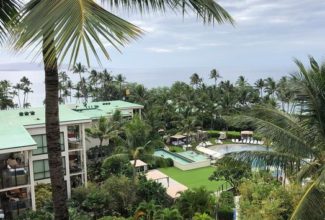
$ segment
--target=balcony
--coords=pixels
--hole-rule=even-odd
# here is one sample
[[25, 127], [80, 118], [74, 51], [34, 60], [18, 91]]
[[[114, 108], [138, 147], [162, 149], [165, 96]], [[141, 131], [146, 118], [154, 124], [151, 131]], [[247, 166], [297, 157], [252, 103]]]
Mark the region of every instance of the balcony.
[[29, 168], [27, 165], [26, 167], [14, 168], [15, 169], [12, 168], [2, 169], [0, 177], [0, 189], [8, 188], [18, 186], [25, 185], [29, 184]]
[[74, 150], [81, 149], [82, 147], [81, 141], [77, 138], [71, 137], [73, 138], [68, 138], [68, 149], [70, 150]]
[[70, 172], [71, 174], [76, 173], [82, 172], [82, 168], [81, 155], [80, 151], [76, 151], [72, 152], [69, 152], [69, 166]]
[[4, 192], [1, 193], [0, 198], [0, 209], [4, 215], [5, 219], [18, 219], [20, 215], [27, 211], [27, 210], [31, 208], [31, 200], [26, 188], [21, 188], [23, 189], [17, 189]]
[[68, 148], [69, 150], [73, 150], [82, 148], [82, 146], [80, 138], [81, 137], [80, 126], [78, 125], [70, 125], [72, 126], [68, 126]]

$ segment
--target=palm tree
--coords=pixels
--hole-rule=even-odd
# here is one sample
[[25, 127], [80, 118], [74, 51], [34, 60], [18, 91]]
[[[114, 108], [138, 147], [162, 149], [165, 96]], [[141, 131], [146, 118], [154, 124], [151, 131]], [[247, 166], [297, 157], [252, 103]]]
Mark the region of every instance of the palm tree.
[[126, 78], [121, 74], [118, 74], [115, 78], [116, 80], [119, 84], [119, 88], [120, 98], [119, 96], [120, 100], [123, 96], [122, 89], [122, 83], [124, 83]]
[[79, 75], [80, 81], [81, 94], [82, 94], [84, 98], [84, 102], [87, 103], [87, 98], [88, 100], [86, 89], [86, 84], [84, 78], [82, 76], [83, 73], [87, 72], [87, 68], [83, 65], [81, 63], [77, 63], [73, 68], [73, 73], [75, 73]]
[[23, 106], [25, 109], [25, 106], [28, 100], [27, 101], [28, 95], [28, 93], [32, 92], [31, 87], [30, 89], [30, 85], [32, 85], [31, 81], [25, 76], [20, 79], [20, 83], [22, 88], [23, 94], [24, 95], [23, 98]]
[[244, 87], [248, 85], [248, 84], [244, 76], [240, 75], [237, 80], [236, 83], [236, 85], [240, 87]]
[[261, 99], [263, 96], [263, 89], [265, 85], [264, 80], [263, 79], [259, 79], [255, 82], [255, 86], [258, 90], [259, 88], [260, 94]]
[[197, 73], [193, 73], [190, 78], [190, 84], [194, 86], [196, 86], [196, 89], [202, 81], [202, 77], [201, 79]]
[[21, 107], [20, 92], [20, 91], [24, 89], [23, 88], [22, 84], [18, 83], [14, 86], [13, 87], [17, 94], [18, 101], [19, 107]]
[[123, 129], [125, 133], [126, 138], [126, 142], [125, 144], [129, 152], [129, 153], [134, 161], [133, 166], [133, 176], [135, 179], [136, 173], [136, 165], [137, 161], [141, 155], [148, 154], [151, 150], [151, 142], [149, 139], [150, 130], [149, 126], [136, 115], [125, 125]]
[[295, 209], [291, 217], [292, 220], [301, 219], [322, 219], [325, 215], [325, 209], [319, 209], [319, 207], [325, 207], [325, 193], [322, 187], [325, 182], [325, 161], [324, 157], [325, 141], [325, 90], [323, 89], [325, 86], [325, 62], [321, 66], [310, 56], [310, 69], [306, 69], [300, 61], [294, 60], [299, 69], [298, 73], [292, 76], [295, 80], [296, 84], [295, 94], [299, 99], [303, 99], [305, 104], [302, 116], [291, 115], [270, 107], [260, 106], [253, 109], [252, 114], [248, 115], [247, 114], [236, 117], [236, 122], [249, 122], [256, 126], [258, 132], [264, 135], [269, 141], [273, 143], [271, 147], [274, 151], [260, 152], [248, 152], [233, 154], [235, 158], [251, 162], [254, 160], [261, 160], [265, 162], [269, 165], [282, 168], [287, 176], [289, 176], [293, 182], [301, 182], [302, 178], [311, 177], [313, 181], [306, 186], [304, 194]]
[[[70, 56], [70, 66], [75, 64], [81, 48], [83, 48], [86, 56], [87, 63], [89, 66], [89, 53], [92, 52], [99, 62], [99, 59], [97, 50], [102, 52], [107, 59], [110, 58], [107, 50], [100, 38], [116, 47], [129, 43], [132, 39], [136, 39], [143, 33], [139, 28], [107, 11], [100, 6], [95, 1], [89, 0], [83, 0], [79, 1], [71, 0], [60, 0], [56, 1], [48, 0], [31, 0], [23, 8], [20, 13], [13, 31], [14, 36], [13, 39], [17, 39], [14, 47], [18, 50], [29, 47], [32, 45], [42, 45], [38, 52], [43, 55], [43, 59], [45, 74], [45, 90], [46, 96], [45, 100], [46, 112], [46, 135], [48, 147], [50, 175], [53, 192], [53, 206], [56, 219], [64, 220], [68, 219], [68, 212], [66, 202], [66, 192], [61, 158], [59, 120], [58, 111], [58, 66], [69, 53]], [[228, 22], [233, 23], [231, 16], [219, 5], [214, 0], [197, 1], [183, 0], [163, 1], [159, 0], [143, 1], [124, 1], [106, 0], [102, 2], [109, 2], [112, 8], [126, 8], [132, 11], [136, 10], [142, 13], [149, 11], [164, 11], [166, 8], [179, 9], [184, 12], [189, 11], [197, 12], [198, 16], [206, 23], [223, 23]], [[6, 20], [7, 16], [1, 15], [0, 19], [3, 24]], [[15, 0], [9, 0], [5, 2], [15, 3]], [[2, 35], [7, 32], [0, 30]]]
[[99, 118], [98, 122], [91, 127], [86, 129], [86, 135], [92, 138], [96, 138], [99, 139], [99, 147], [102, 147], [103, 141], [106, 140], [111, 140], [117, 138], [119, 133], [118, 128], [118, 124], [115, 122], [111, 120], [108, 120], [105, 116], [104, 118], [103, 116]]
[[71, 104], [71, 100], [72, 94], [73, 84], [71, 80], [68, 80], [67, 83], [67, 89], [69, 90], [70, 102]]
[[276, 91], [276, 82], [270, 77], [268, 77], [265, 81], [265, 87], [264, 91], [270, 96], [271, 94], [272, 98], [274, 98], [274, 94]]
[[160, 210], [155, 213], [154, 219], [157, 220], [181, 220], [183, 219], [179, 212], [176, 208], [166, 208], [161, 210]]
[[155, 204], [155, 203], [153, 200], [149, 202], [141, 202], [138, 207], [135, 213], [134, 219], [136, 220], [140, 219], [149, 220], [153, 220], [155, 219], [154, 216], [157, 211], [158, 209], [159, 211], [160, 206]]
[[215, 83], [215, 88], [217, 85], [217, 79], [222, 77], [220, 76], [219, 72], [215, 69], [212, 69], [210, 73], [210, 79], [214, 79]]
[[185, 219], [191, 219], [194, 215], [196, 213], [206, 213], [210, 215], [213, 215], [215, 211], [216, 200], [214, 194], [203, 187], [199, 188], [189, 189], [185, 191], [180, 193], [180, 195], [176, 200], [176, 206], [177, 208]]
[[9, 0], [5, 1], [1, 1], [0, 8], [0, 46], [6, 38], [8, 31], [10, 28], [10, 24], [13, 18], [17, 16], [19, 10], [20, 4], [21, 3], [20, 0]]

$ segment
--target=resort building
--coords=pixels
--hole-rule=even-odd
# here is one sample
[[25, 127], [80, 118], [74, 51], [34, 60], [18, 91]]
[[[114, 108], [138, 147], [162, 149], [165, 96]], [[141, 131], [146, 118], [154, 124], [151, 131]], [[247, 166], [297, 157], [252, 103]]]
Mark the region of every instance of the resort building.
[[[43, 183], [50, 183], [45, 124], [45, 107], [38, 108], [16, 109], [4, 110], [0, 111], [0, 220], [3, 215], [7, 219], [14, 218], [29, 208], [36, 209], [35, 198], [35, 185]], [[93, 145], [86, 142], [85, 132], [85, 128], [90, 126], [98, 120], [100, 116], [110, 117], [116, 110], [120, 110], [123, 117], [131, 117], [137, 113], [141, 114], [141, 110], [143, 106], [122, 101], [111, 101], [109, 102], [98, 102], [90, 103], [86, 106], [70, 105], [61, 105], [59, 109], [60, 123], [60, 141], [62, 153], [62, 160], [63, 164], [68, 197], [71, 197], [71, 189], [87, 183], [87, 167], [86, 150]]]

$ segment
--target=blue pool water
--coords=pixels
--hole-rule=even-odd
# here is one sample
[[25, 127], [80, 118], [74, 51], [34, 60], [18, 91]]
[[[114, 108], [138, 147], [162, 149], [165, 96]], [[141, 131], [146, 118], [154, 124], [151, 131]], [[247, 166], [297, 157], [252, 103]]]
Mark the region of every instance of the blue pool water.
[[204, 155], [199, 154], [193, 151], [186, 151], [184, 152], [180, 152], [176, 154], [178, 154], [185, 157], [190, 159], [196, 162], [198, 162], [208, 160], [208, 158]]
[[175, 153], [174, 153], [164, 150], [160, 149], [162, 150], [158, 150], [154, 152], [154, 156], [156, 156], [164, 158], [169, 158], [180, 163], [186, 165], [184, 164], [188, 164], [195, 161], [192, 160], [182, 156]]
[[248, 151], [266, 151], [268, 150], [266, 146], [256, 145], [250, 145], [232, 144], [228, 144], [230, 145], [216, 146], [210, 147], [210, 149], [212, 149], [218, 153], [222, 154], [223, 155], [229, 153], [237, 152]]

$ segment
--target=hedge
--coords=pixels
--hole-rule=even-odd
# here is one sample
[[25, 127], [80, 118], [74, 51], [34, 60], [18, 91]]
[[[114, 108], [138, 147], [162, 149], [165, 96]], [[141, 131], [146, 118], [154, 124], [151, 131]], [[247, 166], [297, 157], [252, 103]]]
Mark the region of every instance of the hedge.
[[[228, 139], [240, 139], [241, 135], [240, 136], [240, 132], [236, 131], [228, 131], [226, 132], [227, 138]], [[210, 131], [207, 131], [210, 138], [219, 138], [220, 134], [221, 131], [212, 130], [208, 130]]]
[[233, 211], [235, 207], [234, 200], [234, 196], [233, 192], [229, 191], [225, 191], [220, 194], [220, 195], [218, 203], [219, 203], [218, 212], [218, 219], [223, 220], [232, 220], [233, 218]]

